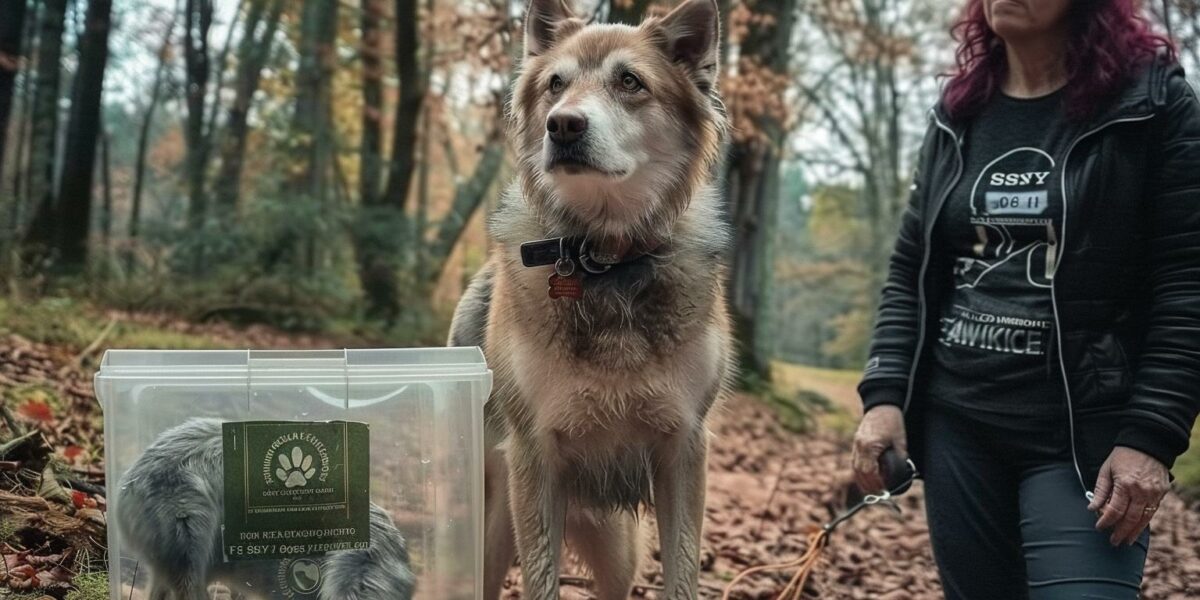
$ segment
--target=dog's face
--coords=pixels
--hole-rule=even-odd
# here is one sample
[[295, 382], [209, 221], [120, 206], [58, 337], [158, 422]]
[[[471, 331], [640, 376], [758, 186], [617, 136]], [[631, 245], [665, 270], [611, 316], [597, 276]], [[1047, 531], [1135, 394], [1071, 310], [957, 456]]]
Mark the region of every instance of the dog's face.
[[559, 0], [532, 0], [526, 17], [525, 56], [510, 112], [527, 195], [543, 214], [586, 226], [590, 232], [626, 239], [656, 235], [655, 229], [681, 211], [695, 186], [706, 178], [717, 156], [724, 119], [712, 95], [717, 69], [718, 14], [715, 0], [688, 0], [663, 18], [651, 18], [637, 28], [620, 25], [585, 25]]

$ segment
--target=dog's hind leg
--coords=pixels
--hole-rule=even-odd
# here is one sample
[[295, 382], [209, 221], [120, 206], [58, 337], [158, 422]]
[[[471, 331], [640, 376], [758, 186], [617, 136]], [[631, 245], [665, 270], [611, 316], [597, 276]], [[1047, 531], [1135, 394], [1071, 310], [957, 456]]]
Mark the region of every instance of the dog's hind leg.
[[654, 477], [654, 490], [655, 512], [658, 524], [664, 580], [664, 600], [693, 600], [698, 597], [701, 533], [704, 511], [707, 442], [704, 431], [699, 431], [670, 441], [663, 447], [664, 453], [658, 457]]
[[486, 494], [485, 507], [485, 563], [484, 600], [497, 600], [508, 573], [514, 563], [516, 552], [516, 547], [508, 493], [508, 471], [502, 451], [494, 448], [487, 452], [485, 475]]
[[565, 494], [556, 475], [542, 460], [539, 452], [532, 443], [518, 441], [515, 435], [507, 453], [509, 472], [509, 490], [513, 521], [521, 567], [524, 595], [527, 600], [559, 600], [559, 567], [563, 536], [566, 507]]
[[156, 579], [152, 579], [147, 595], [149, 600], [174, 600], [175, 595], [169, 585]]
[[632, 512], [621, 511], [599, 514], [572, 511], [567, 518], [567, 545], [589, 567], [594, 581], [598, 600], [624, 600], [628, 598], [636, 575], [641, 547], [636, 516]]

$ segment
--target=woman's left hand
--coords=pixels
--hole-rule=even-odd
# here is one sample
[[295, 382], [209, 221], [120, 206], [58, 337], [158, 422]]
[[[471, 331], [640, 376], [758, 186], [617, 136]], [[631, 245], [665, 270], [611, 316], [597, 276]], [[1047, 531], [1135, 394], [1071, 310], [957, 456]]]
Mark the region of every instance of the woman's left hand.
[[1149, 455], [1128, 447], [1116, 446], [1101, 468], [1094, 493], [1094, 498], [1088, 506], [1089, 510], [1101, 512], [1096, 526], [1098, 530], [1112, 529], [1110, 541], [1114, 546], [1134, 543], [1150, 522], [1169, 488], [1169, 476], [1167, 467]]

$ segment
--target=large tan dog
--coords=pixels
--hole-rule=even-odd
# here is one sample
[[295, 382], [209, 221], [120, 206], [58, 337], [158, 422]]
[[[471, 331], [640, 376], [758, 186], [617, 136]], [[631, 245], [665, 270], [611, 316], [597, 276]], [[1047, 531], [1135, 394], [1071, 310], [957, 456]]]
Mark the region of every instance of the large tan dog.
[[726, 123], [716, 92], [719, 24], [715, 0], [688, 0], [663, 18], [650, 18], [639, 27], [584, 24], [559, 0], [531, 0], [526, 18], [524, 59], [508, 113], [520, 173], [490, 223], [492, 255], [461, 301], [451, 330], [451, 345], [482, 345], [497, 380], [488, 411], [485, 598], [495, 600], [516, 554], [522, 567], [525, 597], [536, 600], [558, 598], [560, 552], [564, 540], [590, 568], [601, 600], [627, 599], [637, 569], [639, 508], [652, 505], [658, 522], [667, 599], [696, 599], [704, 502], [708, 414], [725, 390], [732, 368], [732, 342], [724, 297], [725, 253], [729, 238], [712, 181]]

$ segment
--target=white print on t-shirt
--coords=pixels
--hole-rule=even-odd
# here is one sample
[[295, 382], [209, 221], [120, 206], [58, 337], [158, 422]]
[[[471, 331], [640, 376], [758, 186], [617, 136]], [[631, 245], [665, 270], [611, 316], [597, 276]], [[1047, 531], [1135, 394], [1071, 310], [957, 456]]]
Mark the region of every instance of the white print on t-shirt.
[[1054, 158], [1040, 148], [1020, 147], [1009, 151], [990, 162], [982, 169], [971, 190], [971, 222], [975, 227], [978, 240], [974, 247], [974, 257], [961, 257], [956, 267], [957, 288], [976, 288], [994, 271], [1014, 261], [1023, 261], [1026, 282], [1036, 288], [1049, 288], [1056, 264], [1057, 235], [1051, 217], [1046, 214], [1049, 200], [1048, 180], [1055, 166]]
[[976, 311], [960, 305], [954, 305], [953, 316], [941, 318], [941, 335], [938, 341], [945, 346], [960, 346], [1008, 354], [1045, 355], [1045, 340], [1051, 325], [1048, 321], [995, 315]]
[[1050, 174], [1049, 170], [1044, 172], [1024, 173], [993, 173], [991, 176], [991, 185], [995, 187], [1026, 185], [1033, 183], [1040, 185], [1044, 184], [1046, 179]]
[[1028, 308], [1015, 298], [1037, 297], [1050, 287], [1055, 270], [1058, 238], [1050, 205], [1052, 180], [1056, 164], [1051, 155], [1038, 148], [1020, 147], [1008, 151], [986, 164], [979, 172], [971, 188], [969, 223], [953, 222], [954, 227], [970, 226], [974, 229], [974, 241], [968, 253], [959, 256], [955, 266], [956, 301], [941, 317], [939, 343], [946, 348], [968, 348], [993, 354], [1044, 356], [1052, 325], [1038, 310]]

